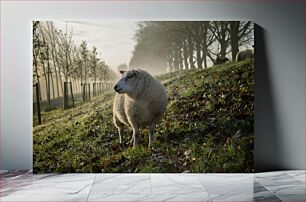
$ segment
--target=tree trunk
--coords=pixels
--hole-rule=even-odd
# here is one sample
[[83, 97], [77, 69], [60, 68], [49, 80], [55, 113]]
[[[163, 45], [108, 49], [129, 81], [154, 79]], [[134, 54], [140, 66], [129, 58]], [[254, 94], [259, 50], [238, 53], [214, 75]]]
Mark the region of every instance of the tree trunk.
[[55, 78], [56, 82], [57, 96], [58, 98], [60, 96], [59, 83], [58, 74], [55, 61], [53, 54], [52, 52], [52, 59], [54, 67]]
[[49, 103], [50, 97], [48, 91], [49, 87], [48, 86], [48, 82], [47, 73], [45, 67], [44, 61], [42, 60], [41, 59], [41, 64], [43, 68], [43, 72], [45, 80], [45, 84], [46, 92], [47, 100]]
[[49, 74], [51, 75], [52, 87], [52, 97], [54, 100], [55, 96], [55, 91], [54, 84], [54, 80], [52, 72]]
[[173, 63], [173, 59], [172, 50], [170, 50], [168, 56], [168, 64], [170, 73], [172, 71], [173, 71], [174, 66]]
[[240, 22], [238, 21], [231, 21], [230, 24], [230, 40], [231, 46], [232, 60], [234, 61], [239, 50], [238, 43], [239, 40], [238, 37]]
[[55, 59], [55, 46], [53, 38], [52, 38], [54, 35], [50, 33], [53, 33], [53, 27], [51, 24], [51, 32], [48, 32], [49, 38], [50, 38], [51, 48], [51, 53], [54, 69], [55, 76], [56, 82], [57, 93], [57, 97], [61, 96], [60, 95], [59, 85], [59, 81], [57, 73], [57, 67]]
[[202, 50], [203, 54], [202, 55], [202, 59], [204, 63], [204, 67], [206, 70], [207, 66], [207, 52], [209, 44], [208, 46], [207, 42], [208, 44], [207, 39], [208, 29], [209, 23], [207, 22], [205, 23], [204, 24], [202, 30], [203, 37], [201, 38], [203, 38], [202, 43], [202, 48], [203, 46]]
[[[58, 56], [56, 48], [56, 37], [54, 33], [53, 25], [52, 23], [51, 30], [51, 34], [53, 35], [50, 35], [50, 40], [52, 43], [52, 50], [53, 50], [52, 54], [54, 57], [53, 59], [56, 63], [55, 67], [56, 65], [58, 68], [58, 73], [57, 71], [58, 76], [59, 84], [60, 82], [61, 91], [61, 95], [63, 95], [63, 84], [62, 80], [61, 71], [60, 65], [61, 65], [58, 60]], [[57, 84], [58, 86], [58, 81]]]
[[94, 67], [94, 83], [98, 82], [97, 81], [96, 68], [96, 64]]
[[51, 98], [51, 87], [50, 83], [51, 85], [50, 78], [50, 74], [51, 72], [49, 58], [49, 49], [47, 44], [47, 75], [48, 75], [47, 77], [48, 81], [47, 79], [48, 85], [48, 92], [47, 90], [48, 94], [47, 95], [48, 99], [49, 109], [51, 106], [50, 100]]
[[40, 88], [39, 83], [37, 83], [33, 86], [35, 86], [36, 95], [37, 109], [38, 120], [38, 124], [41, 124], [41, 118], [40, 103], [40, 97], [39, 99], [40, 95]]
[[175, 45], [172, 51], [173, 51], [174, 60], [173, 63], [174, 63], [173, 67], [173, 71], [176, 71], [178, 68], [179, 67], [178, 54], [177, 46]]
[[182, 48], [180, 43], [180, 46], [178, 48], [178, 58], [179, 66], [179, 70], [182, 70], [183, 68], [183, 63], [182, 52]]
[[219, 56], [222, 58], [225, 58], [226, 56], [227, 43], [226, 40], [226, 34], [227, 30], [226, 29], [226, 22], [222, 22], [221, 25], [221, 33], [220, 48], [220, 52]]
[[188, 52], [186, 42], [185, 40], [183, 43], [183, 57], [184, 65], [184, 69], [189, 69], [188, 64]]
[[61, 72], [62, 74], [61, 65], [59, 61], [58, 55], [60, 55], [60, 54], [55, 52], [55, 60], [58, 67], [58, 73], [61, 89], [61, 94], [64, 95], [64, 91], [62, 77]]
[[38, 73], [38, 72], [37, 57], [34, 52], [33, 50], [34, 64], [34, 66], [37, 79], [38, 86], [39, 90], [39, 100], [42, 101], [42, 97], [40, 91], [41, 93], [40, 88], [40, 81], [39, 77], [40, 77]]
[[81, 86], [81, 90], [82, 92], [83, 78], [83, 64], [81, 64], [79, 70], [80, 68], [80, 72]]
[[188, 39], [187, 37], [188, 43], [189, 59], [189, 64], [191, 69], [195, 68], [193, 58], [193, 44], [191, 34], [188, 34]]
[[207, 55], [203, 58], [204, 62], [204, 69], [208, 68], [207, 67]]
[[198, 69], [202, 69], [203, 68], [202, 64], [203, 62], [201, 52], [201, 47], [199, 43], [196, 43], [196, 49], [197, 61], [197, 65]]
[[86, 61], [85, 59], [84, 64], [84, 82], [86, 85], [87, 81], [87, 69], [86, 64], [87, 66]]
[[68, 44], [66, 44], [65, 59], [66, 57], [66, 67], [64, 73], [65, 71], [65, 81], [68, 82], [68, 75], [69, 71], [68, 56]]

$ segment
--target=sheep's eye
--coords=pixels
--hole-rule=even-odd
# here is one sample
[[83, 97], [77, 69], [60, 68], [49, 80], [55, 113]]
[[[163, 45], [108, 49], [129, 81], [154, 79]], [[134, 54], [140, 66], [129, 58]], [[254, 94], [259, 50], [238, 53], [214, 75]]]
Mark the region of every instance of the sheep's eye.
[[134, 76], [130, 75], [126, 77], [125, 80], [129, 79], [133, 77]]

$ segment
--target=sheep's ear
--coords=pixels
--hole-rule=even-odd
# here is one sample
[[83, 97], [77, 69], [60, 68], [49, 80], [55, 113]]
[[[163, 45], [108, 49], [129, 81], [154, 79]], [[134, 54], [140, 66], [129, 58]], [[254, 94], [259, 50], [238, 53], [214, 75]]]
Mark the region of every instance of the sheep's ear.
[[140, 73], [140, 69], [135, 70], [134, 68], [133, 70], [133, 74], [135, 75], [139, 73]]
[[120, 70], [120, 72], [119, 70], [120, 74], [124, 75], [123, 74], [127, 71]]

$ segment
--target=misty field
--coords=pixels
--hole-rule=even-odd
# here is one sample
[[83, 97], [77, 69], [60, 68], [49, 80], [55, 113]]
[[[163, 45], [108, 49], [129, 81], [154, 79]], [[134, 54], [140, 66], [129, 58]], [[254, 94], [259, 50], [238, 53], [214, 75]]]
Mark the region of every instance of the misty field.
[[127, 172], [131, 173], [138, 172], [190, 172], [194, 173], [201, 172], [252, 172], [254, 167], [253, 162], [254, 124], [254, 68], [253, 59], [237, 63], [231, 62], [205, 69], [181, 70], [156, 76], [166, 87], [169, 98], [169, 102], [166, 114], [158, 125], [155, 133], [156, 141], [153, 148], [148, 148], [148, 129], [141, 129], [140, 146], [134, 150], [130, 141], [132, 133], [131, 129], [125, 131], [124, 139], [125, 145], [120, 147], [117, 130], [112, 122], [112, 105], [115, 92], [110, 90], [85, 102], [80, 102], [73, 108], [65, 109], [57, 109], [50, 111], [42, 112], [42, 125], [36, 125], [34, 119], [33, 138], [33, 168], [34, 172], [38, 173], [49, 172], [79, 173], [86, 172]]

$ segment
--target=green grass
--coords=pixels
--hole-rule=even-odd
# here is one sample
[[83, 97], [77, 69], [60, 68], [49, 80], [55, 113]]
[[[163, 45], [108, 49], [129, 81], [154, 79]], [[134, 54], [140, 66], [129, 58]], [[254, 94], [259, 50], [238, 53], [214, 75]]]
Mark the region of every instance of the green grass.
[[[169, 98], [167, 113], [157, 127], [155, 135], [156, 141], [153, 148], [147, 148], [148, 142], [148, 129], [141, 129], [140, 148], [133, 149], [129, 141], [133, 132], [128, 128], [125, 133], [125, 146], [121, 147], [118, 143], [119, 139], [117, 131], [112, 122], [112, 105], [114, 93], [108, 92], [76, 107], [65, 110], [55, 110], [42, 113], [43, 125], [34, 126], [33, 132], [34, 150], [34, 172], [40, 173], [45, 172], [173, 172], [252, 172], [254, 167], [253, 160], [253, 149], [254, 137], [253, 133], [254, 111], [254, 70], [253, 61], [245, 61], [238, 63], [229, 63], [204, 70], [185, 70], [164, 74], [157, 77], [165, 85]], [[236, 131], [240, 131], [241, 137], [235, 138]]]

